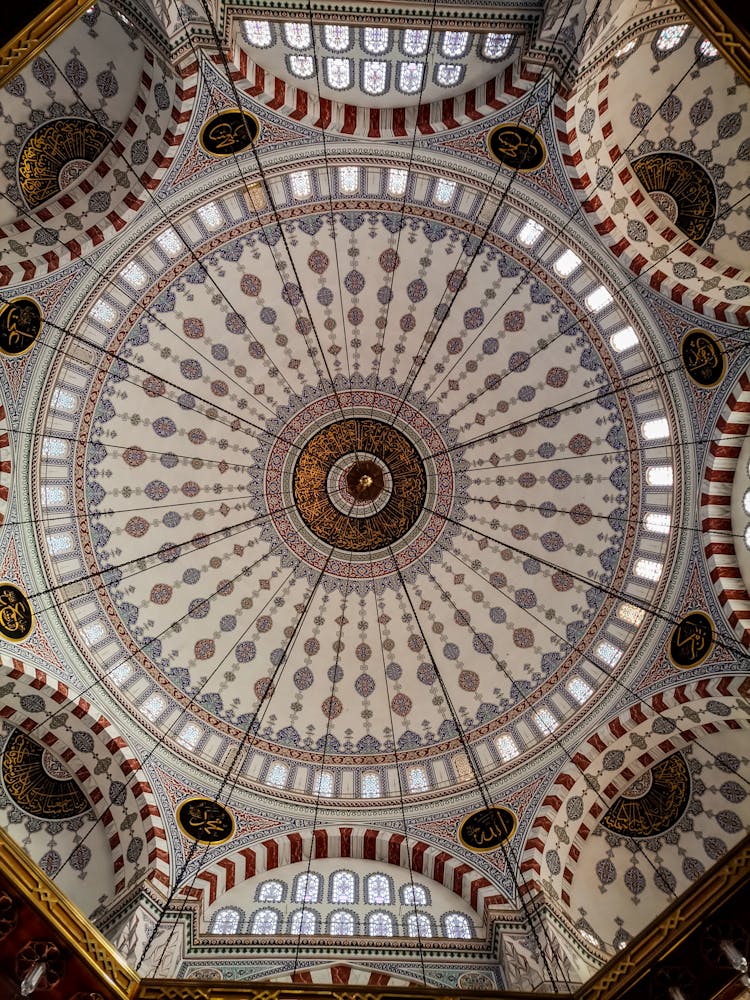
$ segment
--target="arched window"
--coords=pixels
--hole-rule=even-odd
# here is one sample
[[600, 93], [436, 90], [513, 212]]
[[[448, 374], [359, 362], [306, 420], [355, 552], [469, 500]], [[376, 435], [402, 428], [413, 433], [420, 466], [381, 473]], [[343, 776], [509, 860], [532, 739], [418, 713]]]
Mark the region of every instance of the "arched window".
[[422, 913], [412, 913], [408, 915], [405, 922], [407, 935], [413, 937], [433, 937], [433, 930], [431, 922], [428, 916]]
[[401, 890], [401, 900], [404, 905], [427, 905], [429, 901], [428, 892], [424, 886], [416, 884], [403, 886]]
[[353, 873], [346, 871], [336, 871], [331, 878], [330, 891], [330, 902], [339, 904], [356, 902], [355, 894], [356, 892], [356, 886], [355, 877]]
[[368, 915], [367, 922], [367, 932], [369, 936], [390, 937], [394, 936], [394, 925], [393, 918], [390, 914], [382, 912], [374, 912]]
[[298, 876], [295, 883], [294, 900], [296, 902], [316, 903], [320, 901], [321, 887], [321, 879], [319, 875], [314, 873], [308, 873]]
[[332, 913], [329, 919], [329, 933], [333, 935], [353, 935], [355, 925], [354, 916], [350, 912], [344, 911], [337, 911]]
[[373, 904], [377, 905], [390, 904], [393, 902], [393, 896], [391, 882], [389, 878], [382, 874], [375, 874], [367, 877], [366, 882], [366, 900], [368, 904]]
[[315, 912], [306, 908], [305, 910], [298, 910], [292, 913], [290, 921], [290, 932], [293, 934], [315, 934], [317, 927], [317, 920]]
[[258, 888], [256, 895], [256, 900], [263, 902], [280, 902], [284, 899], [285, 893], [285, 887], [283, 883], [276, 880], [263, 882]]
[[241, 913], [239, 910], [232, 908], [222, 908], [215, 913], [212, 920], [210, 933], [217, 934], [236, 934], [240, 925]]
[[472, 937], [472, 928], [468, 917], [462, 914], [454, 913], [448, 913], [443, 918], [443, 923], [445, 936], [449, 938], [460, 938], [467, 939]]
[[251, 934], [266, 935], [274, 934], [278, 932], [279, 924], [279, 915], [277, 911], [270, 909], [263, 909], [256, 912], [252, 920], [251, 929]]

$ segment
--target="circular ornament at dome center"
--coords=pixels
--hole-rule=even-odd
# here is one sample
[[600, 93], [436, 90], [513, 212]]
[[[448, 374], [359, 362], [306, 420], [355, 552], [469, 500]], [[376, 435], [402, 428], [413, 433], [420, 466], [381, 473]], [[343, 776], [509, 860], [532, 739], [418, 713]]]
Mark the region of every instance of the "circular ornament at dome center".
[[[306, 525], [322, 540], [339, 549], [354, 552], [366, 552], [389, 546], [400, 538], [413, 526], [423, 509], [426, 492], [426, 478], [423, 464], [415, 448], [402, 432], [382, 421], [365, 418], [352, 418], [332, 423], [318, 431], [302, 448], [294, 470], [293, 487], [295, 504]], [[389, 479], [389, 495], [384, 505], [377, 503], [386, 488]], [[337, 467], [344, 474], [331, 477], [331, 471]]]

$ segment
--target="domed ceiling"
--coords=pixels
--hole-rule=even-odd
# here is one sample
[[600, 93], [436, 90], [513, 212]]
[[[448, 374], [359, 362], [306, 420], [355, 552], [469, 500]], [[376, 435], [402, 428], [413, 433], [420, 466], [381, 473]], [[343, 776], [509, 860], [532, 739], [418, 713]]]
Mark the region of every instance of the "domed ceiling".
[[[616, 816], [602, 810], [651, 788], [665, 759], [685, 778], [678, 827], [687, 845], [699, 795], [688, 774], [715, 767], [725, 712], [738, 715], [747, 651], [727, 579], [743, 581], [748, 452], [709, 451], [719, 434], [743, 435], [748, 294], [741, 175], [745, 86], [704, 49], [696, 28], [667, 51], [658, 47], [676, 14], [652, 3], [653, 26], [636, 12], [601, 15], [599, 42], [565, 70], [575, 85], [557, 92], [537, 40], [556, 33], [557, 7], [496, 11], [479, 32], [464, 20], [349, 27], [346, 50], [338, 32], [226, 17], [227, 63], [192, 30], [202, 12], [114, 11], [99, 4], [4, 89], [3, 316], [21, 296], [44, 316], [39, 337], [3, 358], [3, 483], [3, 576], [28, 594], [36, 624], [8, 669], [13, 681], [45, 689], [7, 718], [39, 739], [61, 700], [105, 731], [138, 807], [116, 786], [119, 802], [144, 821], [114, 883], [116, 895], [142, 881], [144, 840], [156, 889], [176, 889], [266, 837], [323, 829], [344, 844], [354, 808], [366, 840], [398, 831], [471, 871], [466, 906], [508, 908], [537, 891], [586, 934]], [[62, 150], [48, 198], [36, 205], [14, 165], [36, 135], [83, 116], [106, 134], [100, 149]], [[457, 834], [461, 818], [491, 801], [512, 811], [511, 853], [474, 855]], [[196, 858], [178, 811], [192, 795], [219, 802], [233, 816], [230, 834]], [[638, 930], [640, 918], [609, 889], [606, 927], [576, 968], [581, 977]], [[718, 212], [699, 233], [679, 211], [683, 194], [668, 158], [711, 186]], [[316, 90], [292, 55], [351, 61], [348, 92]], [[675, 630], [692, 614], [702, 615], [706, 655], [682, 653]], [[427, 60], [422, 96], [395, 85], [405, 57]], [[393, 87], [377, 95], [365, 85], [364, 63], [380, 60]], [[644, 923], [668, 901], [658, 885], [641, 909]], [[416, 28], [430, 35], [427, 56], [408, 52]], [[439, 63], [461, 64], [454, 83], [436, 83]], [[697, 864], [674, 878], [682, 891]], [[726, 523], [710, 506], [733, 507]], [[76, 729], [75, 754], [90, 752]], [[399, 864], [400, 843], [382, 856]]]

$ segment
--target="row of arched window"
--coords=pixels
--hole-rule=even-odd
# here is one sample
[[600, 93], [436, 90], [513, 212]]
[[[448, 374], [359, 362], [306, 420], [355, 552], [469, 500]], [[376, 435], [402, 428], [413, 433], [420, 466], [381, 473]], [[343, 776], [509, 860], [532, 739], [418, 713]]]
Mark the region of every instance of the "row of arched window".
[[[306, 907], [294, 911], [286, 919], [286, 932], [293, 935], [329, 934], [336, 936], [349, 936], [360, 934], [376, 937], [392, 937], [402, 932], [407, 937], [436, 937], [437, 929], [434, 919], [426, 914], [413, 912], [406, 915], [400, 924], [395, 915], [382, 911], [375, 911], [367, 914], [363, 920], [356, 914], [347, 910], [334, 911], [324, 920], [316, 910]], [[279, 910], [270, 907], [258, 910], [252, 915], [247, 930], [249, 934], [266, 935], [279, 934], [285, 919]], [[211, 923], [210, 932], [214, 934], [233, 934], [242, 933], [243, 911], [233, 907], [225, 907], [215, 913]], [[443, 936], [456, 939], [466, 939], [473, 937], [473, 928], [468, 917], [460, 913], [447, 913], [441, 916], [440, 924]]]
[[[327, 902], [337, 904], [354, 904], [362, 901], [370, 905], [392, 905], [395, 901], [394, 883], [390, 876], [382, 873], [371, 874], [361, 879], [356, 873], [346, 870], [333, 872], [328, 878]], [[321, 903], [324, 897], [324, 879], [320, 874], [312, 872], [300, 874], [292, 881], [291, 901], [297, 903]], [[278, 903], [287, 900], [287, 884], [280, 880], [272, 879], [261, 883], [256, 890], [255, 898], [257, 902]], [[398, 893], [399, 901], [404, 905], [426, 906], [432, 902], [428, 887], [415, 883], [401, 886]]]

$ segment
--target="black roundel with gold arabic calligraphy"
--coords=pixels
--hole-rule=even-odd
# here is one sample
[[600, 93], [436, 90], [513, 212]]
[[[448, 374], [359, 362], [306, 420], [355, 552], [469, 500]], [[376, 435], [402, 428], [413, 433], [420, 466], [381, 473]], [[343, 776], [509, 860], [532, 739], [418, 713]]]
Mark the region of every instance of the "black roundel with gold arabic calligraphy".
[[9, 642], [23, 642], [31, 632], [34, 624], [34, 616], [29, 600], [20, 588], [9, 582], [0, 583], [0, 635]]
[[87, 812], [90, 807], [86, 797], [69, 773], [49, 751], [20, 730], [15, 730], [11, 735], [2, 754], [2, 774], [3, 784], [8, 795], [26, 813], [45, 820], [62, 820], [72, 818]]
[[486, 853], [500, 848], [512, 838], [517, 828], [517, 817], [510, 809], [500, 806], [490, 806], [477, 811], [464, 818], [459, 827], [458, 834], [460, 842], [468, 849], [478, 853]]
[[40, 333], [42, 324], [42, 312], [40, 306], [34, 299], [25, 296], [7, 300], [0, 309], [0, 353], [7, 356], [15, 357], [23, 354], [32, 347]]
[[488, 138], [488, 146], [491, 154], [504, 166], [510, 169], [521, 171], [530, 171], [538, 169], [546, 160], [546, 152], [543, 142], [533, 129], [517, 123], [506, 123], [493, 129]]
[[202, 128], [199, 137], [200, 144], [205, 151], [211, 155], [219, 157], [233, 155], [250, 147], [257, 137], [259, 132], [259, 125], [257, 120], [251, 113], [234, 109], [221, 112], [207, 121]]
[[602, 818], [601, 825], [614, 833], [629, 837], [642, 838], [658, 836], [672, 827], [682, 816], [690, 801], [691, 785], [687, 763], [681, 753], [675, 753], [646, 771], [621, 794]]
[[203, 844], [222, 844], [234, 835], [235, 822], [231, 813], [223, 806], [217, 802], [207, 798], [195, 797], [183, 801], [177, 809], [176, 816], [179, 827], [187, 836]]
[[19, 186], [29, 206], [33, 208], [52, 198], [66, 188], [98, 158], [112, 140], [111, 134], [95, 122], [89, 120], [73, 118], [60, 118], [43, 124], [27, 139], [20, 153], [18, 164]]
[[641, 157], [633, 162], [633, 169], [640, 182], [663, 213], [689, 238], [700, 245], [708, 238], [716, 216], [716, 193], [712, 179], [703, 166], [687, 156], [670, 152], [654, 152]]

